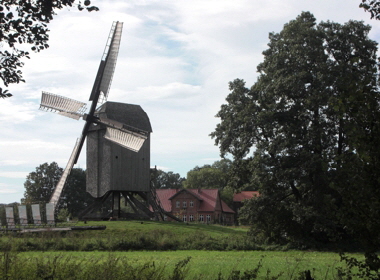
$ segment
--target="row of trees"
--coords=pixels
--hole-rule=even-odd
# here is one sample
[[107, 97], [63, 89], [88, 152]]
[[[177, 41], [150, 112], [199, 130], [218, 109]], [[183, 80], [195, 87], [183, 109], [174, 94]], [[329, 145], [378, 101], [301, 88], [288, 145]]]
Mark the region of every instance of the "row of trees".
[[246, 221], [253, 225], [253, 234], [275, 242], [294, 242], [305, 245], [314, 242], [359, 241], [370, 253], [380, 248], [380, 136], [380, 107], [379, 74], [376, 42], [367, 38], [371, 27], [355, 20], [340, 24], [328, 21], [317, 24], [313, 14], [306, 12], [286, 24], [281, 32], [269, 34], [268, 49], [263, 52], [264, 60], [257, 68], [260, 75], [252, 88], [247, 88], [243, 80], [237, 79], [230, 83], [230, 93], [217, 115], [221, 120], [211, 136], [219, 147], [222, 156], [231, 155], [235, 172], [240, 181], [235, 187], [240, 188], [249, 186], [260, 191], [261, 196], [257, 199], [249, 201], [241, 213]]
[[[180, 176], [180, 174], [169, 171], [167, 172], [160, 170], [152, 170], [152, 178], [157, 189], [174, 188], [216, 188], [221, 190], [223, 199], [228, 203], [232, 202], [233, 189], [227, 186], [228, 180], [228, 173], [231, 166], [231, 161], [223, 159], [211, 165], [197, 166], [188, 172], [187, 179]], [[46, 163], [39, 165], [34, 172], [29, 173], [24, 184], [25, 190], [24, 197], [21, 202], [26, 204], [43, 203], [47, 203], [49, 200], [64, 170], [55, 162], [50, 163]], [[86, 191], [86, 174], [84, 170], [80, 168], [74, 168], [71, 172], [66, 183], [60, 202], [57, 209], [66, 209], [72, 217], [76, 217], [92, 200], [91, 196]]]

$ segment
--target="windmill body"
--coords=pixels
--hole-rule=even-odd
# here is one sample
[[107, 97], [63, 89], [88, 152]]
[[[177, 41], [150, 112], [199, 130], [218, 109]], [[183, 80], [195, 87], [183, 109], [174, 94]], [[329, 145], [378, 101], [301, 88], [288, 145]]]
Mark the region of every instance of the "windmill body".
[[108, 191], [129, 192], [150, 192], [150, 139], [151, 125], [148, 116], [139, 105], [135, 105], [115, 102], [106, 102], [96, 111], [95, 115], [102, 119], [106, 119], [110, 122], [122, 123], [131, 129], [148, 132], [140, 149], [136, 151], [128, 149], [113, 141], [106, 138], [107, 126], [103, 124], [92, 124], [89, 129], [87, 136], [87, 190], [93, 197], [98, 198], [103, 197]]
[[[86, 103], [49, 93], [43, 92], [40, 106], [40, 110], [51, 111], [75, 119], [83, 118], [85, 122], [81, 136], [77, 141], [64, 172], [51, 197], [50, 203], [57, 205], [67, 178], [73, 166], [77, 161], [85, 140], [87, 137], [87, 178], [86, 189], [95, 199], [94, 204], [84, 211], [82, 215], [96, 215], [106, 202], [107, 197], [112, 197], [112, 217], [120, 217], [120, 199], [122, 195], [125, 199], [137, 213], [140, 208], [146, 217], [152, 217], [148, 207], [149, 200], [157, 206], [157, 201], [150, 198], [156, 196], [152, 192], [150, 181], [150, 134], [152, 130], [148, 116], [139, 105], [106, 101], [115, 68], [120, 43], [123, 24], [119, 22], [114, 22], [106, 45], [89, 99], [91, 103], [88, 113], [86, 115]], [[134, 197], [139, 195], [140, 199]], [[161, 214], [161, 210], [156, 207]]]

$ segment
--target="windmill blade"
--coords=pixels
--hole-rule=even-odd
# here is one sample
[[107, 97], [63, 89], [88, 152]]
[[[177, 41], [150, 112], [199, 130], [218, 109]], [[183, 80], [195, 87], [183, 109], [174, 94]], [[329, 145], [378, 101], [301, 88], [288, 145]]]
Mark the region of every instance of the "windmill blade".
[[40, 110], [46, 111], [50, 111], [72, 118], [77, 120], [84, 115], [84, 113], [86, 110], [86, 103], [81, 102], [76, 100], [53, 94], [42, 91]]
[[114, 22], [111, 28], [110, 34], [108, 39], [106, 45], [100, 64], [95, 81], [89, 100], [97, 103], [102, 104], [107, 100], [109, 90], [112, 80], [116, 64], [121, 38], [123, 23], [121, 22]]
[[123, 130], [123, 131], [109, 127], [107, 127], [106, 132], [104, 137], [109, 140], [135, 152], [138, 152], [144, 143], [147, 138], [146, 136], [131, 131]]
[[95, 122], [103, 124], [109, 127], [115, 128], [126, 132], [132, 132], [137, 134], [146, 139], [148, 134], [148, 132], [129, 125], [125, 124], [121, 122], [110, 119], [105, 115], [107, 114], [99, 114], [96, 119]]
[[[80, 150], [79, 144], [81, 139], [77, 139], [76, 143], [73, 150], [68, 162], [62, 175], [58, 183], [55, 188], [53, 193], [50, 199], [49, 203], [53, 203], [55, 208], [59, 200], [66, 182], [69, 175], [75, 163], [75, 159], [77, 155]], [[83, 137], [84, 136], [80, 137], [83, 138]]]

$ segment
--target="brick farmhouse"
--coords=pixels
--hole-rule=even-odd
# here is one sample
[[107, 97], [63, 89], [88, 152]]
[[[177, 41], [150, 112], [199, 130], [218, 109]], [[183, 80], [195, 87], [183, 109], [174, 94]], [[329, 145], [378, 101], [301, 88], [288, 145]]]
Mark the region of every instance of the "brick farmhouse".
[[[156, 192], [164, 210], [185, 222], [216, 223], [225, 224], [230, 225], [234, 223], [234, 216], [235, 212], [223, 201], [221, 200], [218, 189], [157, 189]], [[166, 220], [171, 221], [171, 217], [165, 217]]]

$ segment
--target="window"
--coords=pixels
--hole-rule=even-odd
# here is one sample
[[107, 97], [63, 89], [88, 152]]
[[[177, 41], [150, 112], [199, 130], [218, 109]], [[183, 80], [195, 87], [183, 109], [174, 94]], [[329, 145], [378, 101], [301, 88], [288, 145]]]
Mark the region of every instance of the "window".
[[184, 223], [185, 222], [187, 221], [187, 215], [183, 215], [182, 219]]
[[185, 201], [183, 201], [183, 208], [187, 208], [187, 202]]
[[176, 201], [176, 208], [180, 208], [180, 201]]
[[189, 221], [192, 222], [194, 221], [194, 215], [189, 215]]
[[192, 201], [190, 201], [189, 206], [192, 207], [194, 206], [194, 202]]
[[211, 221], [211, 215], [207, 215], [206, 218], [208, 223], [209, 222]]
[[167, 221], [167, 217], [168, 216], [164, 215], [164, 221]]
[[200, 215], [199, 217], [199, 221], [202, 222], [204, 222], [204, 215]]

